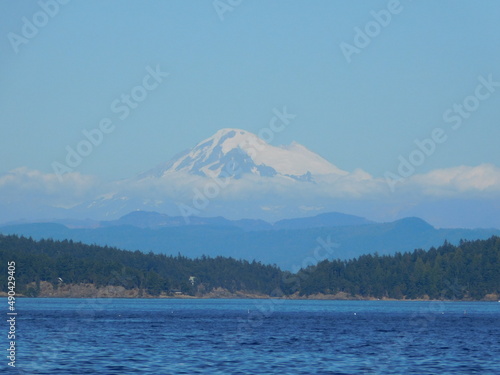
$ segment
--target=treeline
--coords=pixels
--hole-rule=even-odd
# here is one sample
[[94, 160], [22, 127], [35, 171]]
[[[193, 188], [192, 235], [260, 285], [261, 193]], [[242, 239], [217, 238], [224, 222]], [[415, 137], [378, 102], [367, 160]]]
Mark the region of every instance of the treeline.
[[483, 299], [488, 294], [500, 294], [500, 237], [493, 237], [487, 240], [463, 241], [457, 246], [446, 243], [440, 247], [388, 256], [366, 255], [350, 260], [325, 261], [294, 274], [281, 270], [276, 266], [224, 257], [191, 259], [179, 255], [175, 256], [119, 250], [115, 248], [84, 244], [71, 241], [35, 240], [22, 237], [0, 235], [0, 261], [4, 269], [0, 274], [0, 290], [7, 291], [7, 262], [16, 261], [16, 288], [18, 293], [33, 296], [38, 294], [40, 281], [47, 281], [57, 287], [63, 283], [68, 284], [90, 283], [98, 287], [110, 285], [143, 290], [152, 295], [180, 293], [194, 295], [205, 294], [216, 288], [223, 288], [231, 292], [255, 293], [278, 296], [295, 294], [304, 295], [345, 293], [350, 296], [404, 299], [428, 298], [437, 299]]
[[[192, 295], [211, 291], [215, 288], [224, 288], [231, 292], [241, 291], [268, 294], [282, 283], [282, 271], [275, 266], [265, 265], [258, 262], [241, 261], [225, 257], [189, 259], [180, 255], [175, 256], [119, 250], [115, 248], [84, 244], [66, 240], [62, 241], [45, 240], [35, 241], [24, 237], [0, 235], [0, 262], [5, 265], [5, 271], [0, 274], [1, 291], [7, 291], [7, 262], [16, 261], [16, 287], [18, 292], [33, 296], [37, 296], [40, 281], [47, 281], [58, 287], [61, 283], [70, 284], [89, 283], [99, 287], [110, 285], [122, 286], [128, 289], [138, 288], [152, 295], [158, 295], [162, 292], [172, 293], [179, 292]], [[37, 286], [28, 288], [28, 284], [33, 283]]]
[[370, 296], [378, 298], [415, 299], [428, 297], [432, 299], [482, 299], [488, 294], [500, 294], [500, 237], [493, 237], [487, 240], [461, 241], [458, 247], [445, 242], [442, 246], [425, 251], [420, 249], [409, 253], [399, 253], [389, 256], [367, 255], [347, 261], [326, 261], [299, 272], [301, 294], [311, 294], [316, 293], [335, 294], [339, 292], [345, 292], [352, 295]]

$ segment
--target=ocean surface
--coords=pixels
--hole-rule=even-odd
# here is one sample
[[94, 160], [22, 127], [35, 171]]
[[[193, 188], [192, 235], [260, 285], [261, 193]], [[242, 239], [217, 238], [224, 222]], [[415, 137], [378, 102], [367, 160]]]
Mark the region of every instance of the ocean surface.
[[[172, 300], [108, 299], [17, 299], [16, 350], [16, 369], [9, 368], [5, 356], [0, 365], [0, 372], [18, 374], [121, 374], [423, 374], [500, 374], [500, 303], [355, 301], [239, 300]], [[6, 349], [8, 326], [4, 319], [4, 345]], [[7, 302], [4, 297], [1, 301], [7, 313]]]

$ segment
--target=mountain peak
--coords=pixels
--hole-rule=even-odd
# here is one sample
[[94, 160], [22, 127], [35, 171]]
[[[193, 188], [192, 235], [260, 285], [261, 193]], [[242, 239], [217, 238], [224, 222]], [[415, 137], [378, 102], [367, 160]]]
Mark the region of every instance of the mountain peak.
[[236, 128], [223, 128], [219, 130], [211, 137], [223, 136], [229, 134], [232, 136], [233, 136], [239, 133], [239, 134], [243, 135], [248, 134], [253, 134], [245, 130]]
[[424, 220], [420, 218], [416, 217], [406, 217], [393, 222], [394, 225], [398, 227], [398, 229], [408, 228], [422, 230], [434, 230], [435, 228], [430, 224]]
[[222, 128], [210, 137], [200, 142], [194, 147], [154, 171], [155, 175], [159, 177], [181, 172], [206, 177], [231, 177], [238, 179], [247, 174], [256, 175], [262, 177], [276, 177], [301, 181], [314, 181], [314, 175], [336, 174], [341, 175], [347, 174], [305, 147], [295, 142], [288, 146], [272, 146], [254, 134], [243, 129], [231, 128]]
[[208, 138], [202, 141], [195, 146], [195, 148], [208, 142], [211, 141], [216, 144], [220, 144], [220, 143], [232, 138], [239, 137], [237, 138], [252, 136], [256, 136], [246, 131], [241, 129], [231, 128], [225, 128], [218, 130], [215, 134]]

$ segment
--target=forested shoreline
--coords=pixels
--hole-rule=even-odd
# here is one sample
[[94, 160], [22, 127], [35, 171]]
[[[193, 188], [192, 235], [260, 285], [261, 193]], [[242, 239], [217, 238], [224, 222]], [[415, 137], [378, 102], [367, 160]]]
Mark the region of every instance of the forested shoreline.
[[495, 300], [500, 294], [500, 237], [495, 236], [486, 240], [462, 241], [456, 246], [446, 242], [440, 247], [390, 255], [367, 254], [350, 260], [328, 260], [294, 273], [281, 270], [276, 266], [224, 257], [203, 257], [192, 259], [179, 255], [175, 256], [120, 250], [115, 248], [84, 244], [71, 241], [35, 240], [23, 237], [0, 235], [0, 260], [4, 266], [4, 271], [0, 275], [0, 291], [7, 292], [7, 262], [15, 261], [16, 265], [16, 294], [33, 297], [44, 296], [44, 286], [49, 285], [55, 290], [77, 285], [92, 285], [97, 291], [107, 287], [120, 287], [122, 291], [139, 291], [132, 296], [168, 297], [259, 296], [302, 298], [318, 296], [341, 296], [345, 298], [482, 300]]

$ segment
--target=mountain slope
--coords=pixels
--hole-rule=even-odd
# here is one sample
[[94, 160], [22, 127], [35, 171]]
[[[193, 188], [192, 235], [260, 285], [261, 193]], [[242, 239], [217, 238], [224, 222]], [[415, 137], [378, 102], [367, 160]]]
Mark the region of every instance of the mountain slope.
[[312, 181], [312, 176], [330, 174], [343, 175], [347, 174], [307, 148], [294, 142], [289, 146], [276, 147], [267, 143], [254, 134], [240, 129], [221, 129], [212, 136], [198, 143], [193, 149], [186, 151], [163, 165], [141, 175], [140, 178], [168, 176], [177, 172], [185, 172], [196, 176], [223, 178], [230, 177], [238, 179], [247, 173], [262, 177], [273, 177], [278, 176], [287, 177], [302, 181]]

